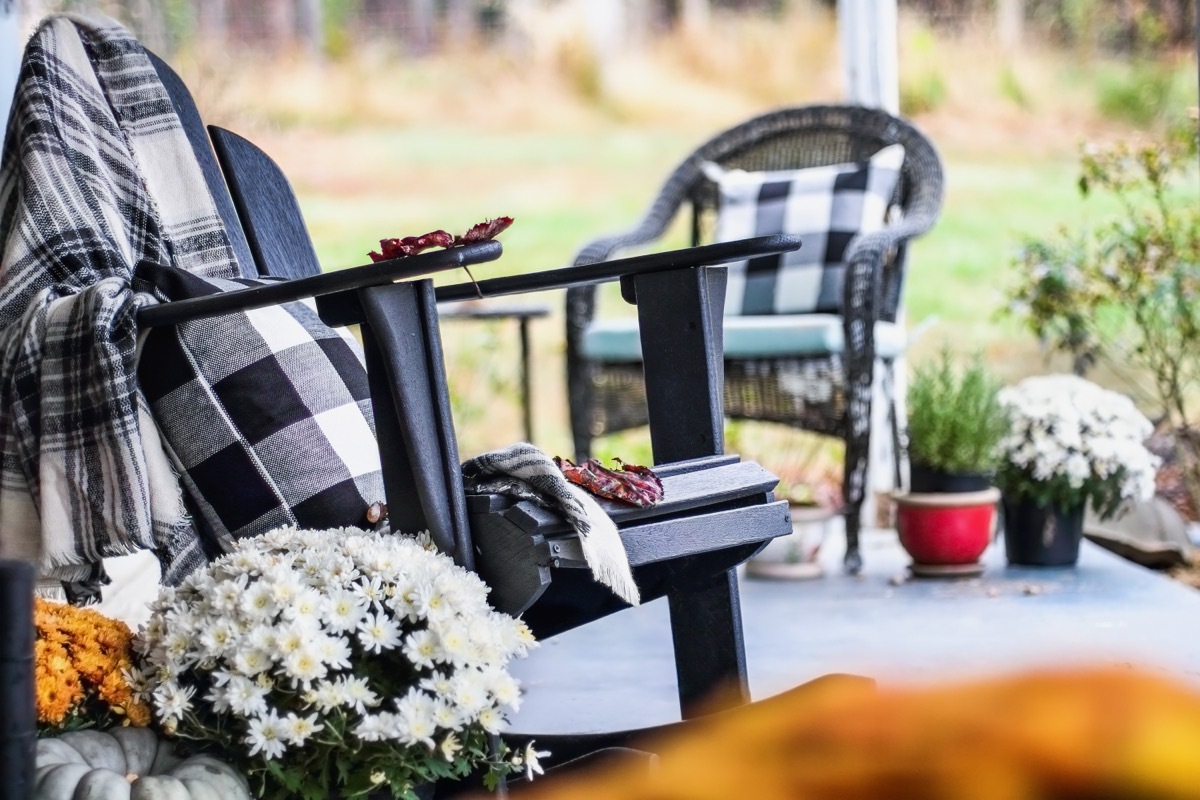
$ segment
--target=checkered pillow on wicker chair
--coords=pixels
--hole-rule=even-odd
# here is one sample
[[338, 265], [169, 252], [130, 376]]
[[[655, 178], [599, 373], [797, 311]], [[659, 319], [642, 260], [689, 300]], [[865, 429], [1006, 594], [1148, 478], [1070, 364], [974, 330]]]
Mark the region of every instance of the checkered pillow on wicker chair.
[[725, 310], [728, 315], [754, 315], [841, 311], [844, 270], [844, 255], [851, 240], [859, 233], [882, 229], [904, 160], [904, 146], [894, 143], [865, 161], [786, 171], [752, 172], [724, 169], [709, 161], [702, 166], [707, 177], [719, 186], [720, 202], [715, 241], [727, 241], [782, 232], [801, 236], [804, 244], [799, 251], [730, 264]]
[[[347, 332], [326, 326], [309, 303], [295, 303], [218, 316], [152, 330], [144, 343], [137, 372], [166, 446], [207, 532], [221, 539], [248, 537], [285, 524], [318, 529], [365, 524], [366, 507], [385, 498], [365, 368], [360, 348]], [[171, 267], [139, 267], [138, 277], [150, 281], [166, 299], [185, 299], [253, 285], [256, 281], [203, 278]]]

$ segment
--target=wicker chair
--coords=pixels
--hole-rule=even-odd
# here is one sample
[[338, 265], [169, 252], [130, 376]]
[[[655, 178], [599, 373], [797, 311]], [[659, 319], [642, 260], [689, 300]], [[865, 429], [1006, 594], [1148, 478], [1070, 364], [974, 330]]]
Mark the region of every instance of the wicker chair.
[[[686, 201], [692, 206], [692, 237], [695, 244], [711, 239], [715, 224], [719, 191], [701, 170], [704, 161], [749, 171], [781, 170], [863, 161], [891, 143], [902, 143], [906, 153], [893, 203], [903, 212], [880, 231], [856, 237], [847, 248], [842, 323], [843, 347], [744, 359], [733, 357], [726, 347], [724, 408], [728, 418], [772, 421], [845, 440], [844, 509], [847, 539], [846, 568], [855, 573], [861, 568], [858, 540], [861, 508], [866, 494], [872, 396], [878, 363], [881, 386], [891, 407], [893, 437], [898, 438], [891, 387], [893, 359], [903, 349], [903, 333], [894, 326], [902, 288], [907, 242], [934, 225], [943, 199], [942, 161], [931, 143], [908, 122], [879, 110], [843, 105], [815, 105], [782, 109], [751, 119], [711, 138], [686, 158], [671, 174], [644, 218], [632, 229], [592, 241], [579, 250], [575, 264], [601, 262], [624, 248], [643, 246], [661, 237]], [[585, 339], [596, 312], [595, 286], [571, 288], [567, 296], [567, 373], [571, 419], [576, 457], [587, 458], [594, 437], [643, 425], [646, 419], [641, 362], [587, 355]], [[888, 326], [890, 346], [879, 347]]]

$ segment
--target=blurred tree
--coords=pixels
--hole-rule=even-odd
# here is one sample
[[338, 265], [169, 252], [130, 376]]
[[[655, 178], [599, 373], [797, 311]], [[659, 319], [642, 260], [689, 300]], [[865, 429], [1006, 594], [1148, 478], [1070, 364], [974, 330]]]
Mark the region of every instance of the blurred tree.
[[433, 51], [435, 43], [436, 15], [436, 8], [434, 0], [407, 0], [407, 19], [403, 31], [408, 53], [412, 55], [426, 55]]
[[446, 9], [446, 41], [473, 42], [478, 39], [479, 29], [481, 18], [481, 10], [479, 0], [447, 0]]
[[195, 0], [196, 20], [196, 32], [200, 37], [214, 41], [224, 41], [228, 34], [228, 15], [227, 0]]

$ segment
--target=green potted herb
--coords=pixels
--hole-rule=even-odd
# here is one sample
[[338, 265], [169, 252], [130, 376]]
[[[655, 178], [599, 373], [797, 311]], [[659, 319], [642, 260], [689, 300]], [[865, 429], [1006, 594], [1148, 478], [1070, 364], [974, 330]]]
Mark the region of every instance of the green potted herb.
[[999, 493], [990, 483], [998, 462], [998, 443], [1008, 432], [1008, 416], [998, 397], [1003, 384], [991, 374], [977, 353], [960, 368], [947, 348], [936, 359], [915, 369], [908, 390], [908, 454], [910, 462], [910, 491], [896, 494], [897, 528], [902, 545], [913, 559], [912, 571], [918, 575], [975, 575], [983, 570], [977, 561], [991, 539]]
[[1008, 416], [998, 397], [1003, 384], [989, 372], [979, 354], [974, 355], [961, 369], [955, 366], [953, 354], [944, 348], [937, 359], [921, 365], [913, 373], [907, 394], [908, 406], [908, 455], [910, 462], [910, 490], [918, 493], [979, 491], [988, 487], [999, 462], [998, 444], [1008, 432]]

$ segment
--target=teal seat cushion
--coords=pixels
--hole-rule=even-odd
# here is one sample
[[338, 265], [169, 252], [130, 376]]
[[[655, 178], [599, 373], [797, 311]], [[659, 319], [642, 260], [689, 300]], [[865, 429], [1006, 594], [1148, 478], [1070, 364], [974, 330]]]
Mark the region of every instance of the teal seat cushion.
[[[832, 314], [802, 314], [793, 315], [728, 316], [724, 322], [725, 355], [735, 358], [806, 356], [839, 353], [845, 348], [841, 316]], [[636, 318], [622, 318], [594, 322], [585, 332], [582, 345], [584, 355], [591, 360], [613, 362], [633, 362], [643, 359]], [[907, 340], [904, 330], [894, 323], [878, 322], [875, 329], [875, 342], [877, 357], [886, 359], [895, 358], [903, 352]]]

